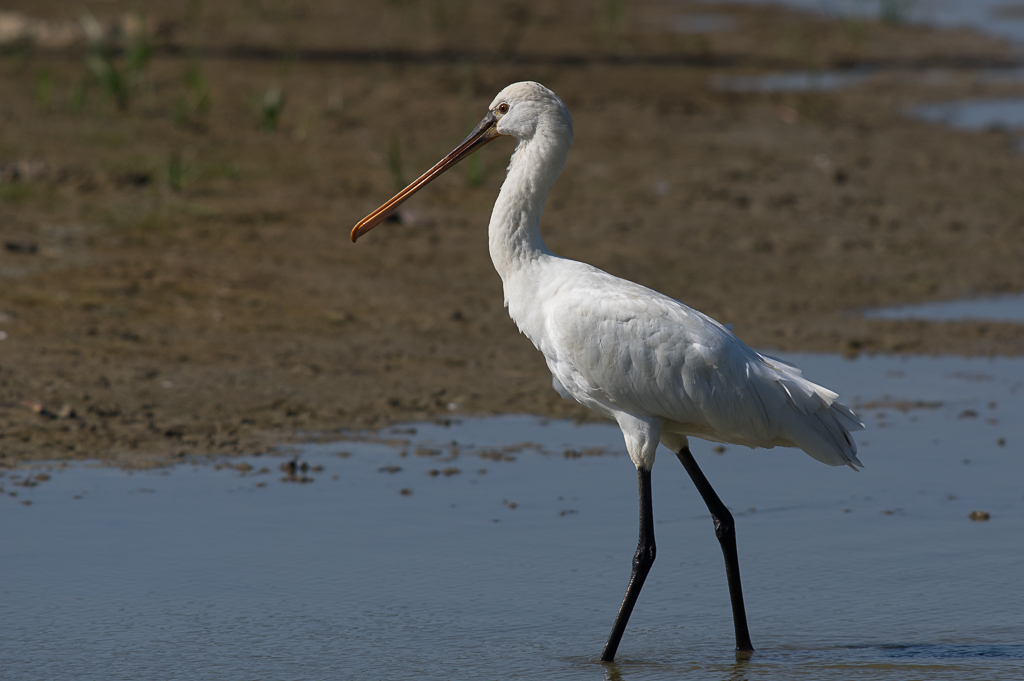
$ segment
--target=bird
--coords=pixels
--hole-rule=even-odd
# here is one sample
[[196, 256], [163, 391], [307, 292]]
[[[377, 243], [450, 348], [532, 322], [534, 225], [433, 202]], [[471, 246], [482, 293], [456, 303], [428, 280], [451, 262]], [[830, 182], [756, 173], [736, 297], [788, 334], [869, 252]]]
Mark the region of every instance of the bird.
[[709, 509], [725, 560], [738, 656], [753, 653], [741, 587], [734, 518], [706, 478], [689, 449], [689, 437], [755, 448], [793, 447], [830, 466], [862, 467], [851, 432], [865, 428], [854, 412], [837, 400], [839, 394], [805, 379], [797, 366], [752, 350], [726, 326], [668, 296], [583, 263], [555, 255], [541, 238], [540, 223], [546, 197], [562, 170], [573, 141], [573, 121], [565, 104], [551, 89], [528, 80], [504, 87], [490, 104], [486, 115], [461, 144], [402, 191], [355, 225], [350, 234], [353, 243], [386, 219], [401, 203], [470, 154], [501, 136], [517, 140], [488, 225], [489, 254], [503, 285], [505, 307], [517, 327], [544, 356], [555, 390], [564, 398], [576, 402], [617, 423], [638, 478], [639, 537], [627, 589], [600, 657], [602, 662], [612, 662], [656, 554], [652, 500], [651, 473], [659, 443], [675, 453]]

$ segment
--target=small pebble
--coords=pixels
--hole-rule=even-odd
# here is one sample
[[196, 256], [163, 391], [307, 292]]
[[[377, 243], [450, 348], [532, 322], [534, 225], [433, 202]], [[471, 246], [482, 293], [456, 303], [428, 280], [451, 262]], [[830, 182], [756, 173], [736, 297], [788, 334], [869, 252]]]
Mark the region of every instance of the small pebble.
[[980, 511], [976, 510], [970, 512], [969, 516], [970, 520], [975, 521], [986, 521], [990, 520], [990, 513], [985, 511]]

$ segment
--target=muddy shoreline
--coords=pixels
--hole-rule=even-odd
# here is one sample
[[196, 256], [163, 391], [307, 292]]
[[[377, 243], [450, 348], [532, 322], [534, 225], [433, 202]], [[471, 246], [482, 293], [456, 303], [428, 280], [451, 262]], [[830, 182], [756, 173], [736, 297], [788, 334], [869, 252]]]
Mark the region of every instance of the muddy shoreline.
[[[1005, 130], [963, 134], [905, 117], [908, 105], [963, 97], [1024, 95], [1024, 83], [979, 83], [971, 68], [1015, 64], [1020, 55], [998, 41], [966, 32], [838, 21], [775, 10], [683, 3], [637, 3], [616, 23], [594, 15], [589, 3], [528, 3], [527, 18], [480, 6], [458, 22], [386, 3], [347, 5], [284, 3], [285, 15], [228, 2], [189, 18], [184, 7], [159, 19], [170, 25], [128, 87], [123, 108], [90, 74], [81, 48], [8, 50], [2, 58], [0, 177], [0, 467], [26, 460], [93, 458], [139, 467], [197, 454], [252, 453], [290, 441], [334, 437], [338, 431], [441, 416], [511, 412], [589, 419], [593, 416], [556, 396], [541, 357], [508, 319], [486, 248], [485, 227], [511, 146], [497, 142], [406, 204], [402, 222], [384, 224], [355, 246], [347, 241], [350, 226], [453, 147], [482, 114], [493, 93], [514, 80], [539, 79], [564, 97], [575, 119], [576, 145], [547, 205], [543, 233], [552, 250], [658, 289], [729, 324], [752, 347], [782, 351], [1007, 355], [1024, 354], [1021, 324], [863, 320], [856, 312], [868, 307], [1024, 291], [1024, 156]], [[732, 93], [709, 88], [711, 76], [783, 68], [828, 68], [874, 63], [873, 75], [857, 87], [827, 92]], [[682, 35], [665, 30], [669, 13], [730, 16], [732, 31]], [[450, 55], [443, 59], [303, 60], [304, 51]], [[13, 3], [13, 9], [55, 22], [75, 19], [60, 3]], [[187, 59], [160, 51], [160, 41], [194, 48]], [[268, 122], [267, 96], [275, 86], [282, 103]], [[251, 56], [203, 58], [242, 46]], [[111, 3], [111, 18], [132, 7]]]

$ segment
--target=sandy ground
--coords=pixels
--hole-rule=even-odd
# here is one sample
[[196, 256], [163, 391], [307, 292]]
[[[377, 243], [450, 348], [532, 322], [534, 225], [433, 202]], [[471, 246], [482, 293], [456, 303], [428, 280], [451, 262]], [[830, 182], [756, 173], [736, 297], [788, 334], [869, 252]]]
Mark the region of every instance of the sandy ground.
[[[350, 227], [464, 138], [500, 87], [517, 80], [537, 79], [561, 94], [574, 116], [577, 142], [549, 201], [542, 230], [552, 250], [658, 289], [729, 324], [753, 347], [788, 351], [1001, 354], [1024, 353], [1024, 327], [1012, 324], [864, 321], [856, 312], [867, 307], [1024, 290], [1024, 156], [1005, 132], [959, 133], [910, 120], [902, 112], [911, 104], [965, 96], [1022, 94], [1024, 84], [985, 84], [970, 69], [1011, 64], [1021, 56], [988, 37], [881, 24], [832, 21], [774, 10], [656, 2], [331, 2], [268, 1], [211, 3], [102, 3], [100, 23], [145, 9], [151, 55], [130, 68], [131, 49], [91, 65], [84, 45], [8, 44], [0, 68], [0, 467], [29, 459], [96, 458], [138, 467], [193, 454], [255, 452], [283, 443], [434, 416], [518, 412], [590, 419], [586, 411], [556, 397], [542, 358], [508, 318], [486, 248], [485, 227], [512, 143], [498, 141], [407, 203], [402, 222], [384, 224], [354, 246], [347, 238]], [[876, 69], [861, 86], [829, 93], [724, 93], [707, 85], [714, 75], [864, 66]], [[79, 6], [35, 0], [4, 5], [53, 26], [78, 26]], [[728, 16], [733, 30], [709, 34], [685, 33], [691, 15]], [[105, 63], [113, 65], [124, 87], [99, 81]], [[275, 86], [283, 93], [276, 121], [273, 104]]]

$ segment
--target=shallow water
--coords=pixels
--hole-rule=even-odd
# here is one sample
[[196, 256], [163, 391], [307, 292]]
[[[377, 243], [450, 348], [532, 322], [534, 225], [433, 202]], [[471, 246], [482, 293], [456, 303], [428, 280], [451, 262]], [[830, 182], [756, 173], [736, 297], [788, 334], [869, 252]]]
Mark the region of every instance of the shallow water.
[[703, 14], [685, 14], [660, 18], [656, 25], [659, 30], [682, 34], [704, 34], [734, 31], [737, 26], [735, 19], [727, 15], [705, 13]]
[[[303, 446], [296, 452], [311, 468], [282, 481], [290, 454], [135, 473], [85, 465], [47, 471], [50, 480], [24, 488], [24, 470], [0, 479], [2, 524], [0, 661], [6, 678], [566, 679], [1019, 679], [1024, 677], [1024, 421], [1024, 359], [864, 358], [853, 361], [808, 355], [792, 357], [809, 377], [839, 390], [870, 426], [858, 436], [864, 471], [825, 467], [795, 450], [753, 451], [694, 442], [694, 454], [736, 517], [747, 607], [756, 654], [748, 662], [734, 659], [724, 567], [707, 513], [674, 456], [662, 450], [653, 475], [658, 556], [613, 666], [596, 662], [626, 584], [637, 532], [636, 476], [616, 428], [510, 416], [390, 429], [372, 440]], [[967, 516], [973, 510], [990, 512], [991, 520], [973, 523]]]
[[972, 131], [980, 131], [992, 129], [1014, 130], [1024, 127], [1024, 98], [983, 98], [959, 100], [914, 106], [908, 111], [911, 116], [930, 123], [945, 125], [957, 129]]
[[[1024, 4], [999, 0], [713, 0], [723, 4], [779, 5], [806, 11], [819, 12], [844, 18], [879, 19], [928, 25], [939, 28], [967, 28], [1016, 42], [1024, 42]], [[1016, 130], [1024, 128], [1024, 97], [984, 97], [919, 105], [909, 108], [907, 112], [913, 118], [962, 130], [979, 131], [991, 129]], [[806, 71], [782, 72], [757, 75], [722, 75], [711, 78], [708, 85], [713, 89], [740, 92], [791, 92], [830, 91], [859, 85], [872, 75], [872, 69], [856, 69], [844, 71]], [[1016, 68], [974, 70], [978, 84], [1003, 85], [1020, 83], [1024, 75], [1024, 69]], [[919, 82], [945, 84], [952, 79], [951, 71], [937, 70], [918, 74]], [[1017, 146], [1024, 152], [1024, 138], [1020, 138]]]
[[996, 297], [938, 302], [878, 309], [866, 311], [863, 315], [868, 318], [893, 319], [917, 319], [943, 322], [947, 321], [980, 320], [1008, 322], [1024, 322], [1024, 294], [1016, 294]]
[[709, 78], [709, 86], [713, 89], [732, 92], [795, 92], [830, 91], [858, 85], [872, 75], [873, 69], [855, 69], [844, 71], [808, 71], [776, 72], [758, 75], [716, 75]]
[[876, 20], [925, 25], [940, 28], [964, 28], [974, 30], [1014, 42], [1024, 41], [1024, 13], [1019, 2], [1011, 0], [709, 0], [723, 4], [776, 5], [812, 12], [818, 12], [845, 18]]

